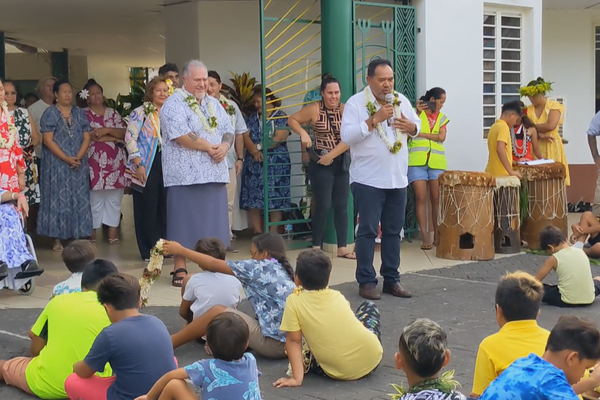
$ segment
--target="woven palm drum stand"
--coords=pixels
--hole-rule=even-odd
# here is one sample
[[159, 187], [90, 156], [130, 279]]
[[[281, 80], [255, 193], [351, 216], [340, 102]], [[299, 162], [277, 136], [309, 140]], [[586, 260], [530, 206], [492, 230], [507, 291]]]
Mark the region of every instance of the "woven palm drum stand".
[[524, 179], [521, 196], [522, 202], [527, 198], [527, 210], [523, 205], [522, 209], [524, 214], [521, 237], [527, 243], [529, 248], [533, 250], [541, 250], [539, 234], [546, 227], [550, 225], [557, 227], [568, 237], [568, 220], [567, 199], [565, 183], [566, 170], [564, 164], [556, 163], [534, 166], [521, 165], [517, 167]]
[[496, 254], [515, 254], [521, 252], [520, 237], [520, 189], [521, 183], [519, 178], [511, 176], [505, 177], [496, 177], [496, 185], [494, 193], [494, 245]]
[[440, 242], [436, 249], [436, 256], [439, 258], [457, 260], [489, 260], [494, 258], [494, 244], [493, 240], [494, 218], [494, 190], [496, 185], [494, 177], [487, 173], [455, 171], [446, 171], [439, 176], [440, 205], [438, 212], [438, 225]]

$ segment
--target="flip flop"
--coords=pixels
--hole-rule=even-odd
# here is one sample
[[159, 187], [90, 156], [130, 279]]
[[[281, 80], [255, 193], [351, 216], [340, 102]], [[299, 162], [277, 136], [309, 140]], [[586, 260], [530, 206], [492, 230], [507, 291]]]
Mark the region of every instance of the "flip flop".
[[115, 245], [120, 244], [120, 239], [118, 238], [113, 238], [115, 239], [110, 239], [108, 240], [110, 245]]
[[348, 252], [350, 253], [346, 253], [343, 255], [339, 255], [336, 257], [340, 258], [352, 260], [356, 260], [356, 254], [353, 252]]
[[63, 247], [61, 243], [55, 243], [52, 250], [55, 252], [61, 252], [63, 251]]
[[171, 276], [172, 274], [172, 286], [175, 287], [182, 287], [182, 283], [184, 279], [184, 276], [178, 276], [177, 274], [183, 273], [188, 274], [188, 271], [184, 268], [180, 268], [170, 273]]
[[422, 244], [420, 248], [420, 249], [425, 251], [433, 249], [434, 246], [432, 242], [431, 244]]

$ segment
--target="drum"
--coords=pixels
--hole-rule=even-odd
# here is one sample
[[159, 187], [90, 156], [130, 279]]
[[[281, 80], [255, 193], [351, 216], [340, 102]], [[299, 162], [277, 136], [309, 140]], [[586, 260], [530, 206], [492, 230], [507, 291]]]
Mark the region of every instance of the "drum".
[[518, 165], [517, 168], [523, 177], [523, 184], [521, 190], [521, 199], [527, 199], [527, 211], [523, 208], [524, 217], [521, 229], [521, 238], [526, 242], [531, 250], [540, 250], [540, 232], [549, 225], [557, 227], [568, 237], [568, 231], [567, 190], [565, 186], [566, 169], [563, 164], [556, 162], [552, 164], [538, 165]]
[[494, 224], [493, 196], [496, 183], [494, 177], [487, 173], [454, 171], [446, 171], [438, 177], [440, 197], [438, 215], [439, 243], [436, 249], [436, 257], [455, 260], [489, 260], [494, 258], [493, 232]]
[[521, 252], [520, 237], [520, 189], [521, 183], [519, 178], [511, 176], [505, 177], [496, 177], [496, 187], [494, 193], [494, 242], [495, 252], [501, 254], [515, 254]]

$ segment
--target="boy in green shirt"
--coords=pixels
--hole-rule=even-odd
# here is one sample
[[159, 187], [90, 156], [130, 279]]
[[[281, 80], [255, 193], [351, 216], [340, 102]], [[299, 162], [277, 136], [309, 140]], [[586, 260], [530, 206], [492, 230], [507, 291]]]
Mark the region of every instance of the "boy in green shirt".
[[[17, 357], [7, 361], [0, 360], [0, 381], [43, 399], [63, 399], [67, 397], [64, 387], [65, 379], [72, 373], [74, 363], [84, 358], [90, 349], [96, 337], [110, 322], [104, 308], [98, 301], [95, 289], [103, 278], [118, 271], [115, 265], [110, 261], [98, 259], [89, 263], [84, 269], [81, 282], [82, 292], [66, 294], [53, 298], [44, 309], [29, 333], [31, 340], [31, 357]], [[112, 376], [112, 371], [108, 365], [101, 376]], [[46, 340], [40, 337], [46, 329], [48, 335]]]

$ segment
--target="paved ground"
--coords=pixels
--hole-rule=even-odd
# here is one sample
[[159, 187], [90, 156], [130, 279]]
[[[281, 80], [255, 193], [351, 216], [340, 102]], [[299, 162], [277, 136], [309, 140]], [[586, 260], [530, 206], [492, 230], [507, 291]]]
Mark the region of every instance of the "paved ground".
[[[379, 369], [371, 376], [356, 382], [338, 382], [312, 375], [306, 378], [302, 388], [286, 389], [273, 389], [271, 383], [284, 374], [288, 363], [281, 361], [258, 360], [262, 372], [261, 387], [265, 399], [386, 399], [391, 391], [390, 383], [404, 382], [403, 374], [393, 368], [393, 355], [397, 348], [400, 331], [406, 324], [419, 317], [431, 318], [441, 324], [448, 332], [452, 358], [449, 368], [455, 369], [457, 378], [463, 385], [465, 394], [470, 392], [475, 358], [478, 344], [484, 337], [497, 330], [494, 314], [494, 300], [495, 282], [505, 272], [519, 269], [532, 272], [542, 263], [543, 257], [528, 255], [521, 255], [492, 261], [466, 264], [452, 267], [407, 274], [403, 276], [403, 284], [416, 295], [411, 299], [398, 299], [386, 296], [378, 304], [382, 310], [384, 358]], [[6, 331], [20, 335], [26, 335], [27, 329], [31, 326], [40, 310], [36, 309], [5, 309], [0, 311], [0, 359], [26, 354], [28, 342], [20, 338], [7, 335]], [[572, 312], [592, 318], [599, 322], [600, 303], [584, 309], [566, 310], [543, 306], [539, 321], [542, 326], [550, 329], [561, 314]], [[175, 307], [149, 307], [145, 312], [156, 315], [166, 323], [170, 331], [176, 331], [181, 325]], [[196, 343], [177, 350], [176, 354], [182, 365], [206, 356], [202, 347]], [[355, 308], [361, 303], [354, 283], [346, 283], [334, 287], [344, 293]], [[0, 399], [19, 400], [32, 398], [4, 386], [0, 386]], [[600, 274], [600, 267], [592, 266], [594, 274]]]

